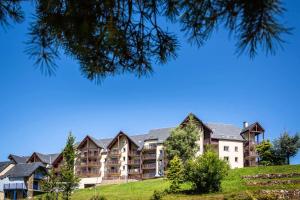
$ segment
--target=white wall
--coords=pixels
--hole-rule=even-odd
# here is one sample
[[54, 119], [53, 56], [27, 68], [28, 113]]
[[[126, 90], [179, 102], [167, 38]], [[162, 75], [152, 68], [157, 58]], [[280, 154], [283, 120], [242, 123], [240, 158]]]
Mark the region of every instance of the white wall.
[[89, 178], [81, 178], [79, 184], [79, 189], [83, 189], [85, 184], [100, 184], [102, 180], [102, 178], [100, 177], [93, 177]]
[[[220, 140], [219, 141], [219, 157], [220, 159], [224, 159], [224, 157], [228, 157], [229, 159], [229, 164], [231, 168], [242, 168], [244, 167], [243, 152], [243, 142], [238, 141]], [[229, 150], [228, 151], [224, 151], [224, 146], [228, 146], [229, 148]], [[238, 159], [238, 161], [236, 163], [235, 158], [236, 156]], [[235, 151], [235, 147], [239, 148], [238, 149], [238, 151]]]
[[[156, 176], [163, 176], [164, 174], [164, 159], [160, 159], [160, 158], [164, 158], [164, 149], [163, 144], [158, 144], [156, 150]], [[161, 175], [159, 172], [161, 169]], [[162, 154], [161, 152], [162, 150]]]

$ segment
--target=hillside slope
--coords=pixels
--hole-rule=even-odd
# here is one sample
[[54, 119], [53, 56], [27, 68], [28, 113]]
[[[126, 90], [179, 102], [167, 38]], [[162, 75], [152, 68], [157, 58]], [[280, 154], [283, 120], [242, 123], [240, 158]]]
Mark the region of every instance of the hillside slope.
[[[279, 166], [257, 167], [237, 169], [230, 170], [229, 174], [226, 179], [222, 183], [222, 192], [216, 194], [202, 195], [184, 195], [186, 194], [170, 195], [166, 196], [164, 199], [168, 200], [173, 199], [179, 200], [206, 199], [223, 199], [224, 195], [231, 195], [236, 193], [240, 193], [247, 190], [250, 191], [255, 191], [261, 189], [289, 189], [300, 188], [300, 184], [279, 184], [268, 186], [249, 186], [247, 185], [250, 181], [242, 178], [242, 176], [248, 175], [267, 174], [273, 173], [278, 174], [300, 173], [300, 165], [291, 165], [289, 166]], [[161, 191], [169, 187], [168, 181], [164, 179], [155, 179], [151, 180], [148, 180], [117, 185], [108, 185], [96, 187], [97, 188], [79, 190], [74, 193], [72, 199], [75, 200], [84, 200], [88, 199], [94, 195], [97, 194], [104, 196], [109, 200], [139, 200], [144, 199], [146, 200], [150, 198], [154, 190], [159, 190]], [[296, 177], [284, 178], [280, 178], [275, 180], [300, 180], [300, 176], [294, 176]], [[255, 181], [268, 181], [268, 179], [259, 179]], [[187, 184], [185, 187], [189, 187]]]

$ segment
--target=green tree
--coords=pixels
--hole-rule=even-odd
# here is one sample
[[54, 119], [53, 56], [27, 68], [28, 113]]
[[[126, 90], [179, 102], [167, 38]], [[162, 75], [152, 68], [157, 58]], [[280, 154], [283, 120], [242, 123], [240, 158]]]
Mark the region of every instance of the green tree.
[[74, 147], [75, 141], [75, 139], [71, 132], [68, 137], [66, 145], [63, 151], [63, 155], [64, 163], [61, 170], [61, 179], [60, 177], [61, 186], [63, 197], [64, 200], [69, 200], [71, 196], [72, 191], [77, 187], [79, 182], [79, 178], [75, 175], [74, 171], [75, 163], [76, 151]]
[[59, 178], [54, 172], [53, 170], [50, 170], [46, 179], [42, 181], [41, 188], [42, 186], [42, 191], [44, 191], [46, 193], [44, 197], [45, 197], [45, 200], [58, 200], [58, 193], [60, 185]]
[[290, 136], [288, 132], [284, 132], [278, 139], [274, 141], [275, 152], [277, 156], [277, 157], [281, 158], [280, 157], [285, 161], [285, 164], [290, 164], [290, 158], [295, 156], [297, 153], [300, 147], [300, 138], [299, 134], [295, 134], [294, 136]]
[[208, 149], [203, 155], [198, 157], [195, 159], [189, 161], [186, 168], [186, 181], [192, 182], [193, 188], [197, 193], [204, 193], [220, 191], [221, 189], [221, 182], [225, 177], [228, 174], [229, 166], [227, 162], [219, 159], [218, 155], [214, 152], [212, 150]]
[[[251, 57], [256, 55], [258, 49], [260, 48], [267, 53], [274, 53], [284, 42], [282, 35], [290, 31], [279, 17], [284, 15], [285, 10], [281, 0], [201, 0], [192, 0], [188, 1], [182, 0], [143, 0], [139, 1], [127, 0], [92, 0], [84, 1], [62, 0], [36, 0], [32, 3], [35, 7], [34, 20], [30, 27], [30, 38], [28, 42], [28, 54], [32, 57], [45, 73], [50, 74], [55, 73], [56, 68], [55, 61], [59, 54], [59, 48], [78, 61], [83, 75], [88, 79], [98, 81], [106, 77], [121, 73], [132, 73], [138, 76], [147, 75], [153, 71], [152, 63], [166, 64], [170, 59], [176, 58], [179, 44], [178, 37], [173, 33], [168, 31], [165, 20], [171, 26], [177, 25], [186, 36], [188, 42], [200, 47], [208, 40], [218, 27], [223, 26], [233, 37], [236, 41], [237, 53], [247, 52]], [[0, 0], [0, 22], [7, 24], [9, 18], [19, 23], [24, 17], [20, 5], [21, 0]]]
[[199, 148], [196, 142], [199, 138], [199, 129], [196, 122], [193, 117], [194, 116], [190, 116], [188, 122], [185, 124], [180, 126], [173, 130], [172, 131], [169, 137], [165, 142], [165, 146], [167, 154], [168, 160], [173, 160], [174, 156], [178, 156], [184, 163], [191, 158], [194, 157]]
[[170, 162], [169, 167], [167, 173], [167, 178], [170, 182], [171, 183], [170, 187], [170, 191], [173, 192], [178, 192], [180, 188], [180, 184], [182, 184], [184, 180], [184, 166], [182, 161], [176, 154], [173, 159]]
[[269, 166], [274, 164], [275, 155], [274, 154], [274, 149], [272, 144], [269, 140], [265, 140], [256, 146], [256, 150], [259, 156], [259, 164], [262, 165]]

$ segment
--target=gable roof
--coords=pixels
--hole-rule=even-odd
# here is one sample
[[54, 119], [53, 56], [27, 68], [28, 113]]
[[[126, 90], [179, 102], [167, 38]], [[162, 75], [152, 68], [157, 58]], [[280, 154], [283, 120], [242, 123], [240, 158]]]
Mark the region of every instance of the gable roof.
[[231, 140], [244, 141], [244, 140], [240, 134], [241, 133], [241, 129], [240, 128], [230, 124], [216, 123], [207, 123], [206, 125], [213, 131], [212, 136], [211, 134], [212, 139]]
[[241, 130], [241, 134], [242, 133], [249, 131], [250, 130], [251, 131], [257, 126], [263, 133], [265, 131], [261, 125], [257, 122], [254, 123], [248, 126]]
[[30, 176], [39, 168], [41, 168], [45, 170], [46, 172], [46, 170], [43, 164], [39, 162], [34, 162], [36, 163], [25, 163], [17, 164], [4, 175], [1, 177], [18, 178], [28, 177]]
[[119, 135], [124, 135], [126, 137], [134, 144], [138, 147], [139, 147], [139, 145], [135, 143], [135, 142], [132, 138], [122, 131], [121, 131], [108, 143], [106, 148], [110, 148], [110, 147], [116, 140]]
[[10, 161], [3, 161], [5, 162], [0, 162], [0, 173], [4, 170], [11, 164], [13, 163]]
[[31, 156], [27, 161], [29, 161], [32, 157], [36, 155], [42, 163], [48, 164], [52, 164], [56, 159], [59, 155], [59, 153], [51, 154], [43, 154], [38, 152], [34, 152]]
[[89, 135], [87, 135], [79, 144], [78, 142], [77, 148], [80, 148], [88, 139], [92, 141], [95, 145], [101, 148], [101, 145], [98, 140], [93, 137]]
[[11, 154], [8, 156], [8, 160], [9, 159], [15, 163], [16, 164], [22, 163], [26, 163], [27, 161], [30, 157], [31, 156], [19, 156]]

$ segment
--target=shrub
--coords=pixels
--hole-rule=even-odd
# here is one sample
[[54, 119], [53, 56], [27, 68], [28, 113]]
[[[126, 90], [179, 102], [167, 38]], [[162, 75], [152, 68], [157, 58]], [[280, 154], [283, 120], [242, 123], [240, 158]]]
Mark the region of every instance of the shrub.
[[156, 189], [153, 193], [153, 194], [150, 199], [151, 200], [161, 200], [163, 197], [164, 196], [166, 195], [166, 192], [162, 191], [157, 191]]
[[93, 196], [89, 199], [92, 200], [105, 200], [107, 199], [103, 196], [97, 195]]
[[181, 159], [176, 155], [170, 162], [169, 165], [170, 165], [167, 173], [167, 177], [170, 182], [170, 192], [178, 192], [180, 187], [180, 184], [183, 183], [184, 179], [184, 169], [183, 164]]
[[227, 162], [219, 159], [218, 155], [214, 152], [212, 150], [208, 149], [203, 155], [195, 159], [188, 162], [186, 170], [186, 179], [191, 182], [194, 190], [198, 193], [202, 193], [215, 192], [220, 190], [221, 188], [221, 180], [227, 175], [229, 168], [229, 166]]

